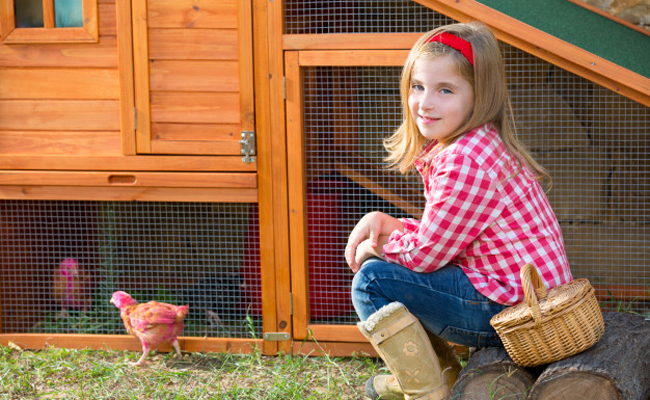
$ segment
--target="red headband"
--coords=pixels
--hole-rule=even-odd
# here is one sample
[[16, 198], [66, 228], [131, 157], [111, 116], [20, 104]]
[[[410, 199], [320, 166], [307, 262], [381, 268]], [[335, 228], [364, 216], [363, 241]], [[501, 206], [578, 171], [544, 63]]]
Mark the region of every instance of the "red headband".
[[470, 42], [453, 34], [445, 32], [443, 32], [434, 36], [426, 41], [426, 43], [439, 42], [448, 46], [458, 51], [469, 61], [472, 66], [474, 65], [473, 56], [472, 46]]

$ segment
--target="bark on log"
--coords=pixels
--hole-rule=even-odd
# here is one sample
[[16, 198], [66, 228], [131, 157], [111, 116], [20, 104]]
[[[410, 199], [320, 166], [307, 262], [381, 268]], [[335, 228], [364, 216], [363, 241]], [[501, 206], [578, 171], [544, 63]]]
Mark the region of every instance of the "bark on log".
[[534, 383], [537, 375], [539, 375], [540, 369], [518, 367], [503, 348], [485, 348], [473, 354], [461, 372], [456, 383], [453, 388], [451, 398], [455, 400], [478, 400], [497, 399], [520, 400], [525, 399], [527, 392]]
[[531, 389], [528, 400], [650, 400], [650, 323], [642, 317], [621, 313], [603, 313], [605, 325], [605, 333], [598, 343], [584, 352], [548, 365]]

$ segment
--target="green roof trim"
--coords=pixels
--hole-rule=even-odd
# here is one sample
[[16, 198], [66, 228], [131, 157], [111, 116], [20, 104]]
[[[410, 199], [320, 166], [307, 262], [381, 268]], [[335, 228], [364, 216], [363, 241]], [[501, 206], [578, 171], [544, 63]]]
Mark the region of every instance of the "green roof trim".
[[547, 33], [621, 66], [649, 79], [650, 77], [650, 37], [614, 21], [566, 0], [477, 0], [481, 3]]

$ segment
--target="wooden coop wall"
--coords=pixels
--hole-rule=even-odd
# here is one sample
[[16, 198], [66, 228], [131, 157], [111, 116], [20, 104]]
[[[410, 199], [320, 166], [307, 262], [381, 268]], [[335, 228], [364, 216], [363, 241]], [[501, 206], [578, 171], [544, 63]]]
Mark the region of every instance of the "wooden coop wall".
[[[290, 195], [294, 298], [298, 297], [298, 309], [309, 318], [294, 322], [294, 337], [305, 337], [308, 331], [320, 340], [363, 341], [354, 326], [357, 320], [348, 298], [352, 278], [343, 256], [347, 236], [355, 224], [367, 211], [380, 210], [399, 217], [419, 217], [423, 208], [422, 187], [418, 176], [403, 177], [384, 170], [382, 141], [400, 125], [402, 111], [399, 94], [400, 71], [411, 43], [423, 32], [457, 20], [414, 2], [384, 1], [346, 2], [285, 1], [284, 47], [287, 90], [287, 126], [289, 170], [303, 173], [290, 175], [288, 186]], [[540, 163], [550, 171], [553, 180], [548, 196], [560, 221], [574, 277], [590, 278], [604, 310], [626, 309], [650, 317], [649, 225], [650, 195], [650, 108], [570, 71], [571, 64], [556, 65], [501, 40], [519, 136]]]
[[[180, 344], [186, 349], [249, 351], [258, 345], [264, 352], [276, 352], [274, 342], [261, 342], [262, 331], [275, 331], [274, 286], [265, 298], [262, 280], [272, 281], [273, 259], [269, 250], [270, 210], [266, 207], [271, 180], [259, 182], [256, 151], [269, 151], [263, 139], [255, 147], [251, 0], [190, 1], [83, 0], [84, 13], [90, 11], [98, 28], [94, 40], [66, 40], [68, 34], [56, 28], [38, 29], [8, 27], [6, 20], [12, 17], [14, 0], [1, 0], [3, 35], [0, 39], [0, 251], [0, 344], [11, 340], [26, 347], [41, 347], [48, 344], [139, 349], [138, 342], [116, 326], [119, 316], [107, 303], [111, 290], [130, 290], [140, 302], [154, 299], [195, 303]], [[52, 283], [61, 261], [73, 257], [90, 276], [92, 284], [84, 295], [92, 300], [87, 310], [70, 307], [70, 318], [60, 317]], [[243, 134], [249, 139], [248, 152], [242, 153]]]
[[[586, 55], [475, 3], [450, 0], [364, 0], [355, 2], [239, 0], [198, 1], [194, 0], [97, 0], [98, 40], [90, 43], [0, 43], [0, 285], [0, 344], [11, 340], [33, 348], [49, 344], [140, 349], [136, 340], [120, 333], [115, 311], [102, 301], [113, 287], [127, 288], [142, 297], [197, 302], [180, 345], [187, 350], [247, 351], [258, 345], [268, 355], [280, 350], [317, 354], [322, 350], [341, 355], [373, 351], [357, 330], [348, 291], [352, 275], [342, 256], [347, 233], [363, 213], [376, 208], [398, 215], [417, 215], [422, 207], [418, 177], [398, 177], [383, 169], [381, 140], [400, 123], [398, 76], [410, 45], [425, 31], [442, 24], [479, 19], [491, 25], [502, 41], [520, 134], [555, 180], [549, 196], [561, 222], [574, 274], [592, 279], [604, 307], [620, 306], [645, 314], [649, 300], [646, 244], [648, 237], [648, 92], [626, 83], [626, 74], [604, 62], [588, 66]], [[75, 258], [93, 277], [91, 310], [70, 310], [71, 318], [56, 318], [61, 310], [52, 295], [52, 280], [62, 259]], [[254, 151], [247, 157], [241, 155], [242, 132], [253, 132]], [[293, 340], [277, 342], [266, 333], [288, 332]], [[184, 295], [204, 291], [211, 293], [196, 299]]]

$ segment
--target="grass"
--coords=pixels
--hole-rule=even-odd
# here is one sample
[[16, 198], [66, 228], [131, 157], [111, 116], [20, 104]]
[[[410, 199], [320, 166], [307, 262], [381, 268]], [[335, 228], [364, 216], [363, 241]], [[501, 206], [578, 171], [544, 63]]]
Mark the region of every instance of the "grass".
[[375, 359], [360, 357], [315, 357], [296, 355], [265, 356], [256, 350], [249, 354], [207, 353], [185, 353], [181, 359], [174, 358], [172, 353], [153, 353], [149, 356], [147, 365], [141, 368], [132, 367], [127, 363], [136, 361], [140, 354], [136, 352], [111, 350], [76, 350], [52, 347], [41, 350], [24, 350], [14, 347], [0, 346], [0, 399], [286, 399], [363, 399], [363, 386], [366, 379], [376, 373], [380, 364]]

